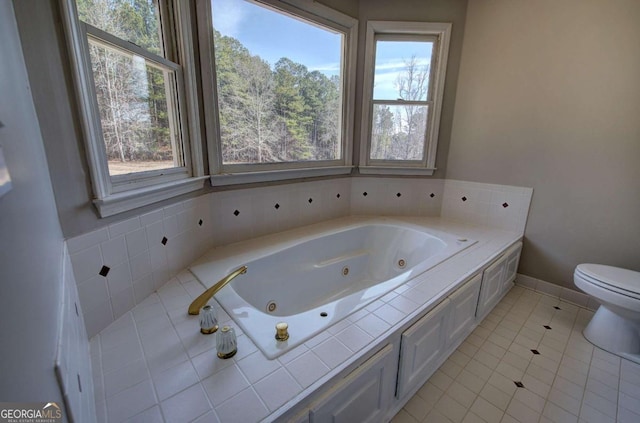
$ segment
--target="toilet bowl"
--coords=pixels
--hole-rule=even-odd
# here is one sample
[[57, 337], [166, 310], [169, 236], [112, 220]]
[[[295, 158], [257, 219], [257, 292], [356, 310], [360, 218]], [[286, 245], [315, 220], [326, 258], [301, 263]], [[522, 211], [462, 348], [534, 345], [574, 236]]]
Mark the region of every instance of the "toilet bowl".
[[640, 362], [640, 272], [633, 271], [609, 266], [594, 264], [581, 264], [576, 267], [574, 274], [574, 282], [576, 286], [586, 293], [597, 299], [601, 304], [588, 325], [583, 332], [585, 338], [598, 347], [617, 355], [630, 359], [636, 362]]

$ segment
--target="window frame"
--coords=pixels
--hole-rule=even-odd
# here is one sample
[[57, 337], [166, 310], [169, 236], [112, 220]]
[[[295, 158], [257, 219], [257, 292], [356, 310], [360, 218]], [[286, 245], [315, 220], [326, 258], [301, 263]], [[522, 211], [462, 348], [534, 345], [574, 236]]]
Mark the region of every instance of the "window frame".
[[[440, 121], [452, 23], [414, 22], [388, 21], [368, 21], [366, 30], [364, 76], [362, 99], [362, 117], [360, 131], [360, 151], [359, 172], [363, 174], [429, 175], [434, 175]], [[374, 100], [373, 93], [375, 70], [376, 48], [376, 41], [395, 40], [408, 40], [413, 39], [417, 41], [428, 39], [434, 39], [429, 81], [429, 94], [426, 101]], [[375, 103], [396, 105], [409, 104], [426, 104], [428, 108], [425, 139], [422, 160], [383, 160], [370, 158], [373, 109]]]
[[[62, 0], [61, 6], [75, 85], [94, 196], [93, 202], [101, 217], [106, 217], [199, 189], [203, 188], [204, 170], [200, 127], [194, 50], [189, 2], [166, 0], [158, 0], [163, 46], [166, 58], [154, 54], [128, 41], [81, 21], [78, 16], [75, 0]], [[110, 175], [108, 165], [89, 51], [89, 36], [102, 44], [137, 55], [164, 68], [170, 69], [175, 73], [176, 113], [176, 130], [181, 140], [181, 151], [185, 166], [120, 175]]]
[[223, 162], [218, 110], [213, 28], [213, 20], [210, 0], [197, 0], [197, 9], [201, 67], [203, 83], [205, 122], [209, 148], [209, 166], [212, 185], [216, 186], [281, 180], [308, 177], [349, 174], [353, 168], [353, 138], [355, 95], [358, 24], [357, 20], [318, 3], [301, 0], [249, 0], [259, 5], [263, 5], [291, 16], [305, 19], [343, 34], [342, 83], [343, 110], [340, 118], [342, 143], [341, 148], [342, 158], [334, 160], [329, 160], [243, 164], [224, 164]]

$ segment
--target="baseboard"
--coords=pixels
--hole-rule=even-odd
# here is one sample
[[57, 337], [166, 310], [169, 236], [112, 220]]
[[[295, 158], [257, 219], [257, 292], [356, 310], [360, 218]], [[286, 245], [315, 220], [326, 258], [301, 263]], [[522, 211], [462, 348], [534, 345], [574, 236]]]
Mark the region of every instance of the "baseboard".
[[542, 280], [518, 273], [516, 277], [515, 283], [520, 286], [531, 289], [537, 292], [555, 297], [578, 306], [592, 310], [597, 310], [600, 304], [596, 299], [584, 293]]

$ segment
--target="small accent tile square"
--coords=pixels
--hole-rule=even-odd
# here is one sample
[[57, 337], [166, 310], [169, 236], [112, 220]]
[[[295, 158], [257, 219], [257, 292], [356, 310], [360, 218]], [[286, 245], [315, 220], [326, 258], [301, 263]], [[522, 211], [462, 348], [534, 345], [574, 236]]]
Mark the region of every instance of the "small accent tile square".
[[107, 276], [110, 270], [111, 269], [107, 266], [105, 265], [104, 264], [99, 272], [99, 275], [105, 277]]
[[[577, 421], [577, 416], [586, 421], [626, 421], [623, 416], [631, 421], [640, 411], [636, 396], [640, 381], [640, 367], [590, 345], [580, 334], [591, 317], [585, 310], [561, 300], [554, 305], [548, 296], [518, 287], [511, 291], [441, 367], [405, 406], [394, 421], [430, 421], [435, 418], [472, 422], [477, 421]], [[209, 400], [214, 406], [216, 414], [225, 421], [241, 412], [260, 420], [311, 384], [387, 328], [385, 320], [396, 320], [394, 316], [385, 314], [393, 307], [382, 303], [357, 320], [357, 325], [343, 327], [333, 336], [328, 336], [310, 350], [304, 345], [272, 362], [272, 367], [264, 372], [264, 360], [252, 344], [242, 343], [243, 354], [228, 361], [211, 359], [212, 347], [191, 343], [191, 336], [181, 339], [192, 360], [179, 348], [177, 360], [162, 369], [153, 357], [172, 353], [168, 348], [175, 341], [143, 335], [158, 332], [148, 330], [146, 322], [157, 322], [154, 316], [145, 317], [142, 308], [117, 322], [100, 335], [101, 365], [111, 376], [122, 375], [122, 380], [103, 379], [107, 389], [106, 407], [111, 419], [121, 419], [133, 416], [159, 415], [158, 405], [151, 409], [158, 396], [165, 419], [172, 420], [183, 404], [198, 402], [199, 406], [188, 418], [215, 417], [210, 410]], [[150, 374], [142, 367], [132, 372], [144, 357], [141, 349], [114, 348], [120, 338], [127, 339], [124, 323], [135, 320]], [[166, 284], [154, 298], [164, 304], [184, 295], [184, 283]], [[149, 376], [152, 382], [167, 378], [165, 390], [149, 390]], [[177, 328], [193, 323], [168, 313]], [[283, 381], [284, 388], [277, 391], [268, 388]], [[246, 335], [239, 335], [239, 344], [247, 339]], [[210, 361], [224, 366], [206, 366]], [[116, 265], [110, 275], [119, 273]], [[516, 331], [515, 338], [508, 333]]]
[[[576, 319], [576, 315], [584, 310], [562, 300], [555, 299], [525, 288], [517, 288], [505, 297], [494, 310], [458, 348], [457, 352], [471, 359], [463, 363], [467, 368], [458, 374], [454, 382], [449, 375], [448, 359], [418, 392], [417, 396], [428, 386], [438, 386], [448, 394], [443, 397], [445, 404], [448, 398], [454, 399], [449, 405], [459, 404], [459, 411], [444, 410], [441, 399], [434, 399], [435, 408], [423, 419], [424, 409], [416, 416], [416, 402], [412, 400], [405, 406], [405, 415], [423, 422], [435, 418], [466, 422], [481, 421], [524, 422], [529, 421], [566, 422], [589, 421], [627, 421], [638, 421], [640, 409], [624, 391], [636, 392], [640, 385], [640, 366], [634, 365], [633, 369], [628, 369], [630, 362], [594, 347], [585, 340], [582, 333], [592, 314]], [[471, 407], [459, 393], [460, 385], [478, 396]], [[519, 332], [510, 345], [502, 345], [505, 332], [503, 326]], [[486, 374], [481, 377], [476, 373], [483, 368], [471, 363], [482, 363], [492, 369], [497, 360], [500, 364], [492, 370], [485, 384]], [[505, 325], [507, 321], [519, 323], [517, 327], [510, 323]], [[523, 373], [520, 369], [524, 364], [527, 370]]]

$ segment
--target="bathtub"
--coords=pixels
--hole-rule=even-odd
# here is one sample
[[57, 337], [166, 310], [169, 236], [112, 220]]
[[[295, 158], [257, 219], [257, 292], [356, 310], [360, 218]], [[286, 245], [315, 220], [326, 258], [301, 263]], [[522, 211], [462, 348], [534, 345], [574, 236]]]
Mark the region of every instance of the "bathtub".
[[[388, 293], [475, 243], [476, 242], [418, 225], [390, 218], [367, 218], [355, 222], [351, 219], [328, 226], [322, 224], [266, 237], [260, 241], [250, 241], [212, 250], [190, 266], [190, 270], [204, 286], [210, 287], [227, 274], [244, 264], [248, 267], [246, 274], [239, 276], [214, 296], [222, 307], [269, 359], [273, 359], [300, 344]], [[275, 324], [284, 321], [289, 325], [289, 339], [284, 342], [275, 341]]]

